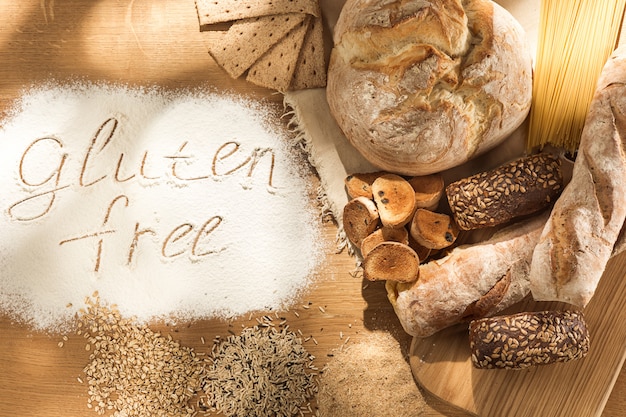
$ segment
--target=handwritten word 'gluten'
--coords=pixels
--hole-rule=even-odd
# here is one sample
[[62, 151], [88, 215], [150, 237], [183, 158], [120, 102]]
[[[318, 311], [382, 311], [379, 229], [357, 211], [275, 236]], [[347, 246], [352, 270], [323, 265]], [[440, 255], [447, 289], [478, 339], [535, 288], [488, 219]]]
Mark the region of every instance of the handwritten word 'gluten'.
[[[160, 218], [150, 225], [149, 213], [138, 212], [136, 207], [145, 207], [144, 194], [132, 191], [142, 189], [166, 196], [172, 190], [163, 190], [166, 186], [180, 189], [192, 184], [204, 185], [202, 181], [214, 182], [234, 178], [243, 189], [262, 185], [272, 195], [276, 158], [274, 150], [268, 147], [246, 146], [236, 139], [225, 139], [213, 145], [210, 137], [198, 142], [191, 142], [184, 138], [170, 148], [167, 144], [155, 142], [137, 152], [127, 146], [137, 147], [130, 138], [125, 137], [118, 118], [110, 117], [99, 125], [94, 134], [86, 136], [84, 143], [52, 136], [39, 137], [29, 142], [16, 156], [16, 176], [20, 191], [9, 203], [5, 211], [10, 221], [29, 227], [35, 227], [45, 221], [54, 221], [53, 210], [64, 197], [72, 204], [98, 196], [98, 202], [106, 206], [92, 208], [82, 214], [80, 221], [62, 232], [66, 235], [54, 238], [51, 244], [73, 254], [81, 247], [89, 251], [88, 261], [95, 273], [99, 272], [112, 262], [131, 268], [137, 266], [139, 253], [154, 252], [164, 261], [186, 260], [193, 263], [228, 249], [219, 237], [228, 234], [222, 230], [226, 222], [222, 213], [200, 213], [178, 212], [162, 223]], [[189, 198], [195, 198], [196, 187], [189, 189]], [[61, 215], [72, 216], [73, 210], [81, 210], [72, 205], [72, 210]], [[140, 217], [130, 219], [131, 212]], [[136, 182], [141, 188], [131, 187]]]
[[[221, 144], [208, 156], [210, 163], [198, 159], [193, 152], [188, 151], [189, 141], [183, 141], [175, 150], [173, 154], [164, 154], [148, 149], [144, 150], [140, 159], [132, 162], [126, 152], [120, 151], [113, 157], [105, 152], [111, 149], [116, 138], [120, 123], [116, 118], [112, 117], [104, 121], [90, 139], [86, 148], [77, 156], [67, 152], [67, 148], [63, 140], [55, 137], [43, 137], [35, 139], [26, 147], [19, 160], [18, 177], [23, 186], [31, 189], [28, 195], [12, 203], [6, 212], [13, 221], [27, 222], [43, 218], [51, 212], [60, 193], [75, 189], [87, 189], [105, 181], [122, 184], [132, 181], [140, 181], [145, 185], [161, 184], [163, 180], [172, 180], [181, 184], [207, 180], [214, 180], [237, 175], [249, 178], [260, 175], [268, 188], [274, 187], [273, 180], [275, 165], [275, 154], [272, 148], [256, 147], [252, 149], [246, 149], [236, 140], [227, 141]], [[79, 169], [67, 169], [70, 161], [78, 163]], [[40, 157], [41, 153], [47, 154], [44, 162]]]

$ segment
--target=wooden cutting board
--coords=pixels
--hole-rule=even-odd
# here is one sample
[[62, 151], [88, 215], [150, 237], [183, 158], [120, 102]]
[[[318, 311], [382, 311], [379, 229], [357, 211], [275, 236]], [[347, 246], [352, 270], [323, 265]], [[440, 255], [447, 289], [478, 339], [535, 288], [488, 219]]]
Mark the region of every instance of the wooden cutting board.
[[[414, 338], [410, 350], [410, 364], [416, 380], [425, 390], [447, 402], [481, 417], [537, 417], [541, 416], [558, 417], [597, 417], [601, 415], [626, 357], [626, 280], [624, 276], [626, 269], [626, 253], [611, 259], [594, 297], [584, 311], [591, 336], [590, 352], [584, 359], [564, 364], [558, 364], [518, 371], [512, 370], [478, 370], [471, 366], [467, 326], [456, 327], [427, 338]], [[556, 303], [539, 303], [530, 301], [516, 307], [517, 311], [567, 307]]]

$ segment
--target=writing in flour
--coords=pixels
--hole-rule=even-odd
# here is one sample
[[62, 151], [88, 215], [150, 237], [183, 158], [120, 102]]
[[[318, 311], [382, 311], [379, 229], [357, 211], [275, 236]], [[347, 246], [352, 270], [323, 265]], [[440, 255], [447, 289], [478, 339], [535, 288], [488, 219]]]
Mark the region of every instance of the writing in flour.
[[104, 301], [117, 304], [122, 313], [146, 320], [158, 316], [206, 317], [239, 315], [249, 311], [282, 307], [308, 284], [319, 257], [318, 216], [310, 205], [305, 178], [298, 169], [302, 161], [290, 150], [280, 127], [271, 124], [271, 113], [263, 105], [232, 97], [194, 92], [175, 94], [105, 85], [74, 85], [69, 87], [51, 86], [27, 91], [0, 129], [0, 183], [3, 234], [0, 240], [0, 301], [5, 309], [38, 327], [57, 326], [79, 309], [85, 297], [97, 290]]
[[[189, 142], [185, 142], [172, 152], [165, 154], [148, 150], [142, 153], [141, 161], [133, 166], [125, 168], [125, 154], [122, 150], [116, 160], [107, 155], [99, 156], [116, 138], [119, 122], [114, 118], [108, 118], [97, 130], [94, 136], [87, 143], [86, 149], [75, 155], [64, 151], [69, 147], [61, 139], [54, 137], [38, 138], [26, 146], [18, 162], [20, 185], [31, 188], [20, 198], [8, 207], [9, 220], [27, 222], [43, 218], [51, 212], [56, 202], [63, 198], [63, 194], [82, 191], [104, 181], [119, 185], [140, 179], [156, 185], [160, 179], [169, 177], [183, 183], [240, 175], [249, 178], [255, 175], [262, 158], [270, 158], [271, 164], [265, 169], [266, 185], [271, 189], [274, 168], [275, 154], [272, 148], [255, 148], [241, 155], [242, 143], [233, 141], [222, 144], [203, 163], [196, 163], [198, 172], [184, 175], [180, 173], [180, 165], [195, 158], [192, 154], [183, 153]], [[184, 222], [165, 235], [160, 237], [153, 228], [143, 227], [138, 220], [135, 224], [131, 241], [125, 243], [128, 248], [127, 266], [132, 264], [133, 256], [142, 236], [161, 238], [160, 253], [165, 258], [176, 258], [186, 253], [195, 259], [218, 251], [203, 249], [211, 233], [222, 223], [223, 217], [215, 214], [198, 227], [192, 223]], [[114, 211], [124, 211], [115, 206], [128, 207], [132, 199], [124, 193], [114, 197], [107, 207], [103, 207], [97, 229], [82, 235], [62, 240], [59, 245], [86, 240], [97, 240], [97, 254], [94, 261], [94, 271], [99, 272], [104, 240], [111, 240], [120, 245], [117, 228], [109, 220]], [[75, 157], [81, 170], [64, 172]], [[96, 159], [101, 159], [103, 168], [100, 173], [95, 170]], [[148, 170], [159, 174], [146, 174]]]

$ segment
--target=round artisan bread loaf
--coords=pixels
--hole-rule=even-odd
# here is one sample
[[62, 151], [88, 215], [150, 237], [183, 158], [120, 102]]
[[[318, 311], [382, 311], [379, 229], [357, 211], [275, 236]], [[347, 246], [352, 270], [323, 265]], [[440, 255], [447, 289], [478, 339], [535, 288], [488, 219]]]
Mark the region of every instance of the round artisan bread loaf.
[[435, 0], [429, 1], [347, 0], [335, 27], [333, 48], [328, 71], [327, 98], [332, 114], [348, 140], [370, 162], [381, 169], [405, 175], [426, 175], [459, 165], [499, 144], [521, 124], [528, 114], [532, 92], [532, 74], [531, 57], [523, 29], [510, 13], [494, 2], [487, 0]]
[[522, 369], [532, 366], [571, 361], [582, 358], [588, 353], [589, 345], [589, 334], [584, 317], [581, 312], [571, 311], [542, 311], [538, 312], [526, 312], [505, 316], [486, 318], [472, 321], [469, 328], [470, 336], [471, 359], [474, 366], [480, 369]]

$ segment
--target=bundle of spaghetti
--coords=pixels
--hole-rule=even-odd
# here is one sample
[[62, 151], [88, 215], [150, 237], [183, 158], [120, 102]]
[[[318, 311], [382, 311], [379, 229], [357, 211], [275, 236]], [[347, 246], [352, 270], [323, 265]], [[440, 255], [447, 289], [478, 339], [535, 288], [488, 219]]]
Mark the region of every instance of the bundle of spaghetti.
[[609, 56], [616, 47], [623, 17], [626, 0], [541, 0], [537, 52], [534, 71], [532, 103], [527, 144], [528, 151], [550, 144], [574, 153], [578, 147], [584, 123], [600, 72]]

